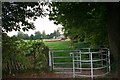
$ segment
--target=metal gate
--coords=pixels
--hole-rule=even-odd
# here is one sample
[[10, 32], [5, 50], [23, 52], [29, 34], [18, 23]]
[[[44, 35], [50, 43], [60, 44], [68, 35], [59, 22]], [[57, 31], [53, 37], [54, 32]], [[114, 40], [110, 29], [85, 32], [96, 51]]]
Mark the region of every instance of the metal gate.
[[54, 50], [49, 52], [49, 65], [53, 71], [55, 71], [57, 73], [62, 73], [71, 74], [71, 76], [76, 77], [89, 77], [94, 78], [92, 77], [102, 76], [108, 74], [110, 71], [110, 53], [109, 49], [105, 48], [99, 49], [83, 48], [82, 48], [78, 50]]
[[72, 55], [71, 53], [70, 55], [71, 51], [69, 50], [54, 50], [50, 52], [49, 53], [49, 62], [50, 64], [49, 65], [51, 66], [52, 70], [56, 72], [57, 73], [73, 73], [72, 69], [73, 69]]

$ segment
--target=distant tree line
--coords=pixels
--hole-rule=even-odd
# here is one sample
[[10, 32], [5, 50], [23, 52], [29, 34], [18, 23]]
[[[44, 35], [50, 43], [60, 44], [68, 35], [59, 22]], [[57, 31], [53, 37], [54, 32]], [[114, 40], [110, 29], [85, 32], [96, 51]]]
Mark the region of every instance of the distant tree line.
[[17, 34], [18, 35], [14, 35], [11, 37], [17, 37], [21, 39], [28, 40], [34, 40], [41, 39], [39, 40], [45, 39], [49, 39], [56, 38], [61, 35], [60, 34], [59, 30], [54, 30], [54, 32], [49, 34], [46, 34], [44, 30], [42, 33], [40, 31], [36, 31], [35, 33], [30, 35], [29, 37], [29, 35], [24, 33], [24, 32], [19, 31]]

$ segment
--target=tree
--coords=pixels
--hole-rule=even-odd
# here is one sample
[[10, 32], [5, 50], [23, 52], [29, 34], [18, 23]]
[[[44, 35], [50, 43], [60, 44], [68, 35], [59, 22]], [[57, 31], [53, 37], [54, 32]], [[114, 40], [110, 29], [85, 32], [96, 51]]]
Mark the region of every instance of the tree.
[[43, 29], [42, 35], [42, 39], [45, 39], [46, 37], [45, 29], [44, 31]]
[[40, 31], [36, 31], [35, 34], [35, 39], [43, 39], [41, 37], [42, 35]]
[[55, 29], [53, 33], [54, 35], [55, 40], [57, 37], [57, 31]]
[[56, 37], [59, 37], [60, 35], [60, 33], [58, 29], [56, 31]]
[[34, 40], [35, 38], [33, 34], [30, 35], [30, 40]]
[[46, 36], [47, 39], [50, 39], [50, 35], [48, 33]]
[[29, 40], [29, 35], [28, 34], [24, 34], [23, 39], [25, 40]]
[[[52, 6], [52, 12], [51, 10], [49, 19], [52, 20], [54, 20], [54, 23], [57, 24], [62, 24], [64, 26], [64, 30], [65, 32], [72, 40], [77, 39], [78, 41], [82, 39], [84, 38], [82, 37], [85, 37], [84, 41], [87, 42], [91, 42], [92, 46], [101, 45], [109, 46], [107, 44], [107, 32], [105, 22], [106, 22], [104, 16], [105, 18], [105, 12], [106, 10], [103, 5], [104, 5], [103, 3], [99, 4], [101, 3], [81, 3], [77, 2], [75, 3], [69, 2], [71, 3], [65, 2], [67, 3], [54, 3], [52, 4], [53, 8]], [[102, 40], [97, 40], [100, 39]], [[106, 43], [103, 43], [104, 42]]]
[[[43, 5], [44, 6], [49, 4], [46, 2], [12, 2], [14, 3], [6, 2], [2, 2], [2, 31], [5, 32], [16, 30], [14, 31], [20, 31], [22, 29], [24, 31], [28, 30], [29, 29], [34, 29], [35, 27], [34, 28], [33, 23], [28, 22], [28, 19], [35, 20], [38, 18], [36, 17], [42, 17], [46, 15], [46, 11], [45, 13], [46, 10], [43, 9]], [[24, 27], [21, 27], [22, 26]]]
[[54, 37], [54, 33], [50, 33], [49, 38], [50, 36], [50, 39]]
[[25, 38], [24, 37], [24, 33], [20, 31], [19, 31], [17, 35], [17, 37], [19, 37], [21, 39]]
[[[115, 68], [115, 72], [119, 74], [120, 74], [120, 71], [118, 71], [120, 66], [116, 64], [120, 64], [120, 61], [118, 60], [120, 56], [120, 51], [119, 46], [120, 48], [120, 44], [119, 21], [120, 18], [119, 14], [120, 14], [118, 11], [119, 11], [119, 3], [81, 3], [77, 2], [73, 3], [68, 2], [62, 3], [58, 2], [60, 3], [52, 3], [52, 9], [49, 15], [50, 15], [49, 19], [54, 21], [55, 24], [62, 24], [64, 26], [64, 30], [67, 35], [71, 37], [71, 39], [81, 39], [79, 38], [83, 35], [84, 40], [85, 42], [89, 42], [93, 45], [103, 45], [107, 47], [110, 47], [111, 53], [112, 54], [115, 61], [111, 64], [115, 63], [116, 65], [111, 66], [114, 68]], [[108, 41], [109, 39], [109, 43]]]
[[116, 76], [120, 78], [119, 73], [120, 75], [120, 69], [119, 71], [120, 65], [120, 60], [119, 62], [120, 54], [120, 48], [119, 50], [120, 46], [120, 30], [119, 32], [120, 22], [119, 24], [120, 20], [120, 11], [119, 13], [120, 6], [119, 8], [120, 4], [118, 3], [108, 3], [107, 6], [107, 14], [108, 12], [107, 19], [107, 26], [108, 34], [109, 44], [111, 52], [112, 55], [113, 53], [114, 64], [112, 64], [114, 72], [113, 75], [118, 75]]
[[[28, 43], [20, 39], [14, 39], [17, 37], [10, 37], [6, 35], [8, 34], [4, 34], [4, 33], [9, 32], [14, 30], [16, 31], [20, 31], [22, 29], [24, 31], [26, 31], [30, 29], [34, 29], [35, 28], [34, 24], [29, 22], [28, 19], [35, 20], [38, 18], [36, 17], [42, 17], [46, 15], [45, 9], [42, 8], [48, 4], [49, 3], [43, 2], [14, 2], [11, 3], [7, 2], [2, 2], [2, 35], [3, 33], [2, 38], [3, 50], [2, 49], [3, 56], [2, 54], [3, 61], [2, 59], [3, 64], [7, 64], [5, 63], [8, 62], [7, 65], [8, 63], [8, 69], [9, 67], [9, 63], [11, 63], [12, 65], [10, 70], [14, 72], [12, 69], [16, 67], [16, 66], [13, 65], [13, 60], [15, 62], [16, 60], [22, 62], [26, 64], [26, 60], [23, 59], [24, 58], [26, 59], [26, 55], [25, 57], [24, 53], [28, 53], [31, 51], [28, 51], [32, 49], [31, 45], [29, 45], [30, 44], [32, 43], [30, 41], [27, 46], [26, 44]], [[19, 32], [19, 36], [22, 38], [26, 38], [24, 37], [29, 35], [22, 33], [24, 32]], [[32, 34], [30, 38], [34, 39], [34, 34], [33, 36]], [[41, 61], [46, 60], [45, 56], [40, 59], [45, 58]], [[46, 64], [43, 62], [47, 62], [46, 61], [42, 62], [45, 64], [42, 65], [44, 65], [48, 64], [48, 61]], [[21, 44], [19, 44], [19, 42], [23, 42], [23, 45]], [[47, 51], [45, 54], [47, 55], [46, 53], [49, 52], [46, 50], [44, 50], [45, 53], [45, 51]], [[41, 47], [41, 45], [37, 45], [39, 46], [38, 48]], [[22, 45], [22, 47], [23, 48], [18, 48], [21, 47], [20, 45]], [[37, 48], [35, 48], [37, 46], [34, 46], [34, 48], [37, 49]], [[42, 51], [42, 50], [44, 48], [39, 49]], [[37, 42], [38, 44], [41, 42]], [[38, 66], [42, 66], [41, 64]], [[42, 41], [41, 43], [43, 44]], [[42, 54], [43, 52], [41, 52]], [[26, 50], [27, 48], [27, 51]]]

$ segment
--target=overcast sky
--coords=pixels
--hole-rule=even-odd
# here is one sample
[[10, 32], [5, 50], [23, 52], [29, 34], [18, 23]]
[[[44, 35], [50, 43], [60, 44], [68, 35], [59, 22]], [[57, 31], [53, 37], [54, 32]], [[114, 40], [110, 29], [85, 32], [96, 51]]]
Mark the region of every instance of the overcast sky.
[[[34, 24], [36, 28], [35, 30], [30, 30], [23, 33], [27, 33], [29, 35], [34, 34], [35, 31], [37, 31], [43, 32], [44, 29], [46, 34], [49, 34], [55, 31], [53, 30], [57, 30], [58, 27], [64, 27], [61, 25], [55, 25], [52, 20], [51, 22], [48, 18], [49, 17], [45, 17], [43, 18], [38, 18], [34, 23]], [[15, 31], [10, 32], [8, 34], [9, 36], [16, 35], [18, 33]]]

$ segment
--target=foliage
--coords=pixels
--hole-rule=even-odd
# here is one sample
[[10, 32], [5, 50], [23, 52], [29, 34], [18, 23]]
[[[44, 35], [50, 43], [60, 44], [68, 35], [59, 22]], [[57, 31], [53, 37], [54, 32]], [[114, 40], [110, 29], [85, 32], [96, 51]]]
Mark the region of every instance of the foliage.
[[36, 31], [34, 34], [36, 35], [31, 34], [29, 37], [29, 35], [24, 33], [25, 32], [20, 31], [16, 34], [18, 35], [14, 35], [11, 37], [18, 37], [19, 39], [30, 40], [38, 40], [47, 39], [56, 38], [60, 36], [60, 34], [59, 30], [54, 30], [54, 32], [49, 34], [46, 34], [44, 30], [42, 33], [40, 31]]
[[36, 17], [42, 17], [46, 15], [48, 13], [44, 12], [49, 9], [43, 9], [44, 6], [48, 5], [48, 2], [11, 2], [13, 3], [7, 2], [2, 2], [2, 24], [3, 28], [2, 26], [2, 31], [6, 32], [15, 30], [16, 31], [20, 31], [22, 29], [24, 31], [28, 30], [27, 31], [29, 30], [27, 29], [33, 29], [35, 28], [33, 23], [30, 23], [28, 20], [28, 19], [35, 20], [38, 18]]
[[90, 47], [91, 44], [89, 43], [80, 42], [78, 43], [74, 43], [73, 45], [75, 49], [86, 48]]
[[[47, 46], [45, 46], [45, 44], [43, 42], [39, 41], [34, 41], [30, 40], [30, 41], [19, 40], [15, 37], [10, 37], [5, 34], [2, 35], [4, 36], [2, 40], [3, 48], [2, 53], [4, 54], [2, 55], [3, 61], [3, 68], [4, 70], [6, 66], [7, 67], [8, 64], [9, 66], [9, 67], [6, 71], [10, 72], [14, 72], [14, 70], [11, 66], [10, 68], [10, 65], [14, 65], [15, 66], [19, 64], [21, 64], [21, 67], [25, 67], [23, 68], [18, 68], [20, 69], [15, 72], [22, 70], [21, 69], [25, 70], [28, 69], [34, 69], [34, 70], [38, 69], [42, 71], [47, 70], [48, 70], [48, 52], [49, 50]], [[34, 57], [34, 53], [35, 55], [35, 60]], [[35, 67], [34, 65], [35, 63]]]
[[35, 34], [35, 39], [42, 39], [42, 35], [40, 31], [36, 31]]
[[[67, 36], [72, 40], [77, 40], [79, 43], [79, 41], [82, 42], [82, 41], [89, 42], [93, 45], [91, 46], [101, 45], [105, 45], [106, 47], [107, 43], [107, 38], [106, 21], [105, 17], [106, 13], [106, 8], [104, 3], [87, 3], [73, 2], [75, 3], [69, 2], [65, 2], [63, 3], [60, 2], [56, 3], [52, 3], [52, 7], [51, 11], [49, 15], [50, 15], [49, 19], [54, 21], [55, 24], [62, 24], [64, 27], [64, 31]], [[106, 43], [103, 43], [104, 42]]]
[[[44, 62], [47, 62], [47, 56], [46, 58], [48, 51], [48, 49], [46, 52], [46, 47], [43, 42], [42, 42], [37, 41], [33, 43], [32, 48], [33, 48], [32, 52], [34, 56], [35, 63], [33, 64], [35, 64], [34, 67], [36, 67], [36, 65], [39, 69], [44, 68], [48, 65]], [[44, 54], [43, 55], [43, 53], [44, 53]], [[43, 64], [44, 64], [44, 65], [43, 66]]]
[[17, 54], [17, 48], [15, 42], [17, 39], [17, 38], [12, 37], [12, 38], [7, 36], [7, 34], [3, 33], [2, 36], [3, 36], [2, 39], [2, 51], [3, 55], [2, 53], [3, 58], [2, 56], [3, 60], [3, 63], [5, 61], [6, 63], [6, 60], [14, 60], [18, 57], [14, 58], [13, 57], [19, 54], [18, 52]]

